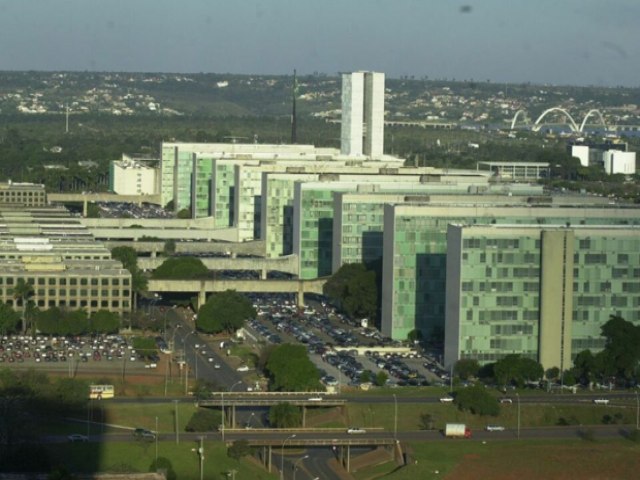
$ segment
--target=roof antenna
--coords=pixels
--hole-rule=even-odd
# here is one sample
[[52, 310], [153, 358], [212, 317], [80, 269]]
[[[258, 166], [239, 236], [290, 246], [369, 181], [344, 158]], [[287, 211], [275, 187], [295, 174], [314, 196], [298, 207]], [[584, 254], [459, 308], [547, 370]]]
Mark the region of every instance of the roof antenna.
[[292, 104], [291, 127], [291, 144], [297, 144], [297, 126], [296, 103], [296, 98], [298, 94], [298, 85], [297, 81], [296, 70], [294, 69], [293, 79], [292, 94]]

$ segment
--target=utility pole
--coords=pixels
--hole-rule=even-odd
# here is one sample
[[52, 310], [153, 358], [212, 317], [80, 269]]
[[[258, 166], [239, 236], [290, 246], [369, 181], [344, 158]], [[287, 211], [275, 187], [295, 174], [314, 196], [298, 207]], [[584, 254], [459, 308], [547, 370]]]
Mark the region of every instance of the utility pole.
[[158, 418], [156, 415], [155, 420], [155, 456], [156, 466], [157, 468], [158, 454], [158, 438], [159, 434], [158, 429]]

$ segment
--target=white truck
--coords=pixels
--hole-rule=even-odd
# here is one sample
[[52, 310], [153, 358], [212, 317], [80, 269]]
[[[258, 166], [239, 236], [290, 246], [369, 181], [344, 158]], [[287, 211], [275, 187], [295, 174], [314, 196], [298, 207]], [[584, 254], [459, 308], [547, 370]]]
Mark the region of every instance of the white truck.
[[471, 429], [464, 424], [450, 423], [446, 424], [444, 433], [446, 438], [463, 438], [470, 439], [472, 434]]

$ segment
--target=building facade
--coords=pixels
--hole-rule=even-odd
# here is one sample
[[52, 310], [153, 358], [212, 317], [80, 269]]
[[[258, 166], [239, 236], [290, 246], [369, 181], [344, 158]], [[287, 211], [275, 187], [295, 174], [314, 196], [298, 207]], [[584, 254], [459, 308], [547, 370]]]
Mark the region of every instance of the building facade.
[[573, 358], [582, 350], [598, 351], [604, 347], [601, 328], [611, 315], [618, 315], [637, 324], [640, 319], [640, 226], [605, 226], [476, 225], [450, 224], [448, 230], [446, 298], [445, 365], [451, 365], [461, 358], [473, 358], [482, 363], [494, 362], [509, 354], [519, 354], [540, 362], [545, 369], [557, 367], [562, 371], [571, 367]]

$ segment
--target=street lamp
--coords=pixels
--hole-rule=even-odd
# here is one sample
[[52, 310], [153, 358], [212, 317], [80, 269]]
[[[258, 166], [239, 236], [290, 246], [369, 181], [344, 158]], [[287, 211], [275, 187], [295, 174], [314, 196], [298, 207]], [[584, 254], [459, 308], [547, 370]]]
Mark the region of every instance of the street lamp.
[[200, 435], [199, 440], [200, 438], [200, 445], [198, 449], [198, 452], [200, 460], [200, 480], [203, 480], [204, 468], [204, 457], [205, 459], [203, 441], [204, 437]]
[[280, 476], [281, 480], [284, 480], [284, 448], [287, 441], [296, 437], [296, 434], [292, 434], [284, 440], [281, 448], [281, 463]]
[[158, 416], [156, 416], [155, 419], [155, 457], [156, 465], [157, 467], [158, 455], [158, 439], [159, 435], [158, 428]]
[[[188, 365], [186, 347], [185, 342], [186, 344], [186, 339], [191, 335], [196, 333], [196, 331], [191, 331], [186, 334], [182, 339], [184, 357], [185, 367], [185, 395], [187, 395], [188, 391]], [[197, 354], [196, 356], [196, 362], [197, 360]]]
[[517, 438], [520, 439], [520, 400], [519, 393], [516, 393], [517, 405]]
[[[221, 396], [222, 418], [222, 425], [221, 430], [222, 440], [224, 441], [225, 416], [224, 399], [224, 390], [222, 390], [221, 392]], [[242, 381], [238, 381], [232, 385], [229, 390], [229, 394], [231, 392], [235, 386], [242, 383]]]
[[393, 394], [394, 404], [394, 440], [398, 441], [397, 440], [397, 425], [398, 415], [397, 402], [397, 398], [396, 394]]
[[298, 463], [310, 457], [308, 456], [310, 455], [306, 455], [298, 459], [294, 462], [293, 471], [293, 480], [295, 480], [296, 476], [297, 469], [298, 467]]
[[636, 392], [636, 430], [640, 430], [640, 397], [638, 397], [638, 392]]
[[175, 430], [176, 444], [179, 444], [179, 425], [178, 406], [179, 400], [175, 399], [173, 401], [175, 405]]

